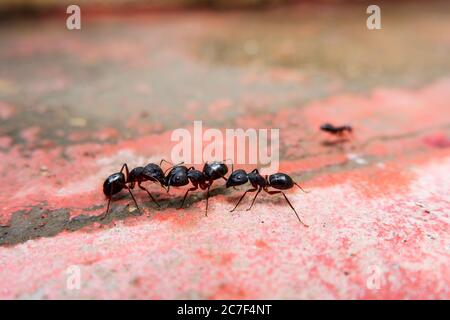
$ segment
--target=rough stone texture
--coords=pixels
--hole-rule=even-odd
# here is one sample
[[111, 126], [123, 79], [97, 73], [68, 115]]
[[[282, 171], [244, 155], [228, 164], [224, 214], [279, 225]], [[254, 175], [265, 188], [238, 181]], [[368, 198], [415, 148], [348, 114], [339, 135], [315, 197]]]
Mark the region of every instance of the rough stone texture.
[[[304, 5], [264, 12], [189, 12], [138, 14], [131, 16], [93, 14], [84, 16], [82, 31], [66, 31], [64, 16], [0, 24], [0, 177], [0, 298], [350, 298], [450, 298], [450, 209], [450, 31], [449, 6], [443, 2], [421, 7], [418, 3], [382, 7], [383, 31], [365, 29], [365, 6]], [[244, 211], [250, 200], [245, 201], [240, 212], [228, 213], [241, 193], [217, 186], [211, 199], [209, 216], [204, 216], [204, 193], [193, 194], [185, 210], [176, 210], [184, 191], [173, 189], [170, 195], [148, 184], [163, 206], [159, 210], [149, 202], [146, 193], [134, 191], [144, 213], [138, 215], [125, 191], [112, 205], [112, 212], [104, 221], [97, 218], [107, 207], [100, 188], [105, 178], [126, 162], [132, 166], [168, 159], [174, 143], [169, 140], [173, 128], [192, 128], [193, 120], [203, 120], [204, 128], [279, 128], [281, 137], [281, 171], [291, 174], [310, 194], [290, 190], [288, 196], [310, 228], [302, 228], [281, 197], [262, 195], [251, 212]], [[356, 133], [350, 141], [339, 142], [318, 131], [319, 124], [327, 121], [353, 124]], [[68, 269], [72, 266], [81, 267], [81, 290], [67, 290]], [[380, 280], [378, 290], [370, 284]]]

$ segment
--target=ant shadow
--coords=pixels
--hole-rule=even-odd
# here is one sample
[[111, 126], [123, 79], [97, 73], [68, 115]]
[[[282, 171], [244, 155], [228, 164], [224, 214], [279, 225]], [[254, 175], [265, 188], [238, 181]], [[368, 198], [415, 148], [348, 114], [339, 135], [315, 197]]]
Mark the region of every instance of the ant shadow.
[[323, 140], [321, 143], [322, 146], [327, 147], [343, 146], [345, 144], [350, 142], [351, 140], [348, 138], [343, 137], [345, 138], [341, 138], [334, 140]]
[[[261, 192], [250, 211], [255, 209], [259, 201], [282, 207], [287, 205], [282, 195], [272, 196], [262, 191]], [[256, 192], [248, 193], [239, 205], [232, 213], [241, 212], [246, 212], [250, 205], [254, 196], [255, 196]], [[247, 189], [237, 189], [234, 191], [238, 194], [234, 194], [226, 198], [226, 202], [233, 206], [230, 209], [234, 207], [240, 198]], [[289, 192], [285, 194], [289, 197]]]
[[[186, 198], [183, 208], [180, 208], [183, 198], [183, 196], [165, 197], [165, 193], [161, 193], [155, 194], [155, 198], [158, 202], [160, 206], [159, 207], [154, 203], [143, 195], [135, 197], [140, 204], [141, 211], [144, 208], [151, 209], [152, 213], [157, 212], [163, 212], [170, 209], [188, 209], [195, 204], [206, 200], [206, 191], [200, 191], [195, 193], [190, 194], [188, 198]], [[108, 224], [116, 220], [122, 220], [131, 217], [137, 217], [145, 214], [136, 209], [132, 212], [126, 209], [132, 204], [128, 204], [124, 206], [114, 206], [107, 215], [103, 215], [103, 214], [95, 216], [78, 216], [73, 219], [78, 218], [84, 222], [92, 222], [90, 223], [98, 222], [102, 224]], [[209, 192], [210, 198], [219, 195], [225, 195], [231, 192], [224, 187], [226, 186], [217, 186]], [[113, 200], [119, 200], [128, 198], [126, 194], [122, 194]]]

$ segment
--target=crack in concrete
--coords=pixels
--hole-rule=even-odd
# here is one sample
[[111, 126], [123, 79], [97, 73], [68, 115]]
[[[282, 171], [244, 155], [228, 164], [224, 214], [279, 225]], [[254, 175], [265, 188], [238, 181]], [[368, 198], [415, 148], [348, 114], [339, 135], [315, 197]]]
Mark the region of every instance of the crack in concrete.
[[[109, 213], [105, 216], [102, 215], [92, 216], [82, 214], [70, 219], [70, 208], [52, 210], [37, 206], [32, 207], [30, 211], [22, 210], [13, 213], [9, 224], [0, 226], [0, 246], [8, 246], [23, 243], [29, 240], [44, 237], [52, 237], [64, 231], [75, 231], [98, 223], [102, 225], [107, 225], [115, 221], [122, 220], [141, 215], [134, 213], [127, 209], [130, 205], [122, 206], [115, 206], [113, 202]], [[182, 200], [182, 196], [175, 198], [160, 200], [161, 208], [152, 207], [155, 211], [162, 212], [171, 208], [178, 208]], [[185, 204], [186, 208], [197, 202], [205, 200], [206, 196], [205, 191], [187, 198]], [[220, 186], [210, 191], [210, 198], [220, 194], [227, 194], [230, 192], [223, 186]], [[95, 208], [102, 207], [106, 207], [106, 202], [105, 205], [94, 206]], [[91, 206], [87, 211], [94, 210]]]
[[[22, 210], [14, 212], [8, 225], [0, 226], [0, 246], [8, 246], [26, 242], [27, 240], [43, 237], [52, 237], [64, 231], [76, 231], [86, 227], [92, 226], [97, 223], [102, 225], [106, 225], [118, 220], [122, 220], [140, 215], [129, 211], [129, 205], [123, 206], [117, 206], [113, 204], [108, 216], [91, 216], [82, 214], [70, 219], [70, 208], [52, 210], [43, 208], [42, 205], [31, 207], [31, 210]], [[393, 156], [386, 155], [382, 157], [370, 155], [363, 156], [365, 163], [359, 163], [350, 159], [337, 163], [326, 165], [314, 170], [299, 172], [292, 172], [294, 179], [298, 177], [297, 181], [300, 182], [310, 180], [317, 176], [344, 171], [349, 171], [354, 170], [372, 165], [377, 162], [392, 159]], [[375, 141], [385, 141], [398, 140], [415, 137], [427, 132], [438, 129], [449, 129], [450, 125], [443, 125], [445, 126], [432, 127], [397, 135], [389, 135], [373, 137], [362, 143], [358, 149], [351, 150], [363, 150], [366, 146]], [[159, 200], [161, 208], [157, 208], [152, 203], [152, 209], [161, 212], [171, 208], [177, 208], [181, 204], [182, 196], [174, 198]], [[206, 196], [205, 192], [201, 192], [190, 195], [186, 200], [185, 208], [189, 207], [193, 204], [205, 200]], [[210, 191], [211, 197], [218, 195], [225, 195], [231, 192], [223, 186], [218, 186]], [[106, 206], [106, 202], [104, 205], [97, 205], [87, 208], [82, 209], [86, 211], [92, 211]], [[408, 153], [414, 155], [419, 150], [415, 150]]]

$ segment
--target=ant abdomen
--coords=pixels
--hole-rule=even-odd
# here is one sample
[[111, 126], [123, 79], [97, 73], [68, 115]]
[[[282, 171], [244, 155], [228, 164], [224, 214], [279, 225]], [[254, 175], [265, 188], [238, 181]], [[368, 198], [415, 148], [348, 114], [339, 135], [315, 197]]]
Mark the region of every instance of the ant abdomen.
[[216, 180], [223, 177], [228, 173], [228, 169], [227, 165], [221, 162], [219, 162], [213, 161], [215, 162], [207, 163], [204, 165], [203, 172], [208, 179], [211, 180]]
[[113, 195], [118, 193], [123, 189], [126, 182], [125, 176], [123, 173], [119, 172], [111, 175], [104, 181], [103, 188], [103, 192], [105, 196], [109, 198]]
[[294, 183], [291, 177], [286, 174], [282, 173], [276, 173], [271, 175], [270, 175], [268, 179], [269, 183], [270, 186], [276, 189], [283, 190], [289, 189], [293, 187]]

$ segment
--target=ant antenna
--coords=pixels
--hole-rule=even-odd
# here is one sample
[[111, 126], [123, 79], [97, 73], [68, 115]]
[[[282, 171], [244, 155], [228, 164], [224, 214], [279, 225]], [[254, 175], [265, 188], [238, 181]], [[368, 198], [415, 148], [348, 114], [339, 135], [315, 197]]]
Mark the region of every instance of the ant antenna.
[[184, 164], [184, 160], [183, 162], [181, 162], [177, 164], [173, 165], [171, 162], [172, 166], [168, 168], [164, 171], [164, 175], [171, 169], [177, 166]]
[[167, 160], [163, 159], [162, 159], [159, 164], [161, 166], [164, 161], [166, 163], [173, 166], [173, 163]]
[[224, 160], [221, 162], [226, 163], [228, 161], [230, 161], [232, 170], [233, 173], [234, 169], [234, 164], [232, 159], [229, 158]]
[[303, 189], [300, 185], [294, 182], [294, 184], [300, 188], [304, 193], [310, 193], [310, 191], [307, 191]]

